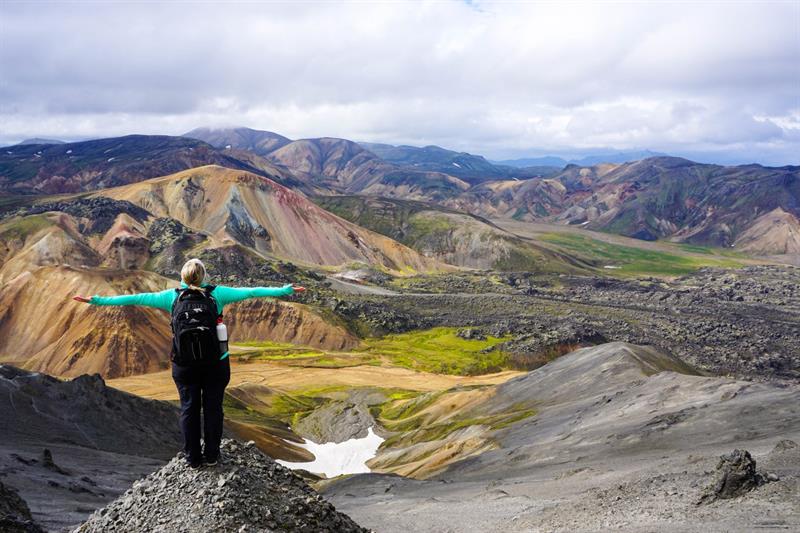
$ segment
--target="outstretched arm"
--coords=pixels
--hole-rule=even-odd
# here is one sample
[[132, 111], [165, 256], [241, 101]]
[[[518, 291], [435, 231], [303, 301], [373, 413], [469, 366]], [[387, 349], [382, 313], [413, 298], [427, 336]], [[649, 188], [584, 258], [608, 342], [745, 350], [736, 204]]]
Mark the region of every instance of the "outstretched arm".
[[76, 296], [72, 298], [77, 301], [100, 306], [109, 306], [118, 305], [122, 306], [129, 305], [136, 305], [152, 307], [170, 311], [174, 298], [174, 290], [169, 289], [159, 292], [142, 293], [116, 296], [100, 296], [96, 295], [89, 298], [81, 296]]
[[251, 298], [264, 297], [281, 297], [288, 296], [297, 292], [301, 292], [306, 289], [302, 286], [291, 284], [287, 284], [281, 287], [237, 287], [217, 286], [213, 293], [222, 306], [228, 304]]

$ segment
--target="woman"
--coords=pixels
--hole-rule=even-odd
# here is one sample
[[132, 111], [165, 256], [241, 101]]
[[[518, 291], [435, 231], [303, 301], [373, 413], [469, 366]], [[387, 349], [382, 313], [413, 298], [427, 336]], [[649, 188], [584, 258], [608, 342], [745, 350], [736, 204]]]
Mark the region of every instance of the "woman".
[[[198, 468], [204, 463], [210, 466], [217, 464], [223, 427], [223, 404], [224, 391], [230, 379], [229, 353], [225, 352], [218, 361], [203, 366], [181, 366], [172, 361], [172, 375], [179, 393], [181, 406], [180, 423], [184, 439], [184, 450], [187, 463], [193, 468]], [[159, 292], [104, 297], [95, 295], [91, 297], [75, 296], [74, 300], [99, 306], [118, 305], [139, 305], [159, 308], [171, 313], [175, 301], [179, 294], [179, 289], [169, 289]], [[292, 284], [281, 287], [265, 287], [237, 288], [222, 286], [213, 287], [209, 292], [216, 302], [218, 314], [222, 315], [224, 305], [256, 297], [281, 297], [305, 291], [304, 287]], [[181, 270], [181, 289], [205, 290], [210, 285], [205, 282], [206, 270], [200, 259], [189, 259]], [[203, 433], [205, 448], [201, 450], [200, 431], [201, 405], [203, 413]]]

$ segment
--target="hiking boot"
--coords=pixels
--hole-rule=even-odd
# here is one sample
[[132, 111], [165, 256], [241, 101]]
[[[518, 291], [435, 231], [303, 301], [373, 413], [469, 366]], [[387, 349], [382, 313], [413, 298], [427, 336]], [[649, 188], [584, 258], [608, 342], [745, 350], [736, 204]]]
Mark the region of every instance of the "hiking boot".
[[206, 466], [215, 466], [223, 462], [222, 459], [222, 455], [223, 454], [219, 453], [218, 454], [212, 457], [204, 455], [204, 461]]
[[216, 455], [218, 456], [212, 458], [210, 457], [204, 457], [205, 465], [208, 466], [215, 466], [221, 463], [222, 463], [222, 459], [221, 454]]
[[204, 463], [202, 461], [192, 462], [187, 460], [186, 463], [191, 469], [198, 469], [202, 467]]

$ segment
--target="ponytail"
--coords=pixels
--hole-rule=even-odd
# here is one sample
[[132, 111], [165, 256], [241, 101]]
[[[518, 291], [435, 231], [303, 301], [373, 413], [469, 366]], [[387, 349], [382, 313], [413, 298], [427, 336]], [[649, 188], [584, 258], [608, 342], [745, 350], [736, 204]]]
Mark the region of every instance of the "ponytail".
[[181, 279], [190, 289], [203, 290], [201, 286], [205, 280], [206, 274], [206, 270], [204, 264], [198, 259], [190, 259], [183, 265], [181, 272]]

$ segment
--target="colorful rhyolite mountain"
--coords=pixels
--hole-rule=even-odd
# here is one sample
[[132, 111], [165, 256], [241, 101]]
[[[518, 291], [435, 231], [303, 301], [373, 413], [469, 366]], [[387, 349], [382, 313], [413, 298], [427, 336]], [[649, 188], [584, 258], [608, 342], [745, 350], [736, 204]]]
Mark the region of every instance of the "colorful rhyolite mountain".
[[356, 263], [378, 266], [398, 274], [435, 270], [437, 263], [384, 236], [364, 229], [324, 210], [294, 191], [262, 176], [247, 172], [212, 165], [198, 168], [117, 188], [104, 190], [95, 194], [133, 203], [158, 217], [169, 217], [196, 231], [201, 232], [220, 245], [239, 243], [264, 254], [306, 265], [339, 266]]

